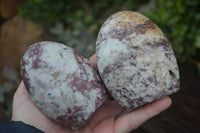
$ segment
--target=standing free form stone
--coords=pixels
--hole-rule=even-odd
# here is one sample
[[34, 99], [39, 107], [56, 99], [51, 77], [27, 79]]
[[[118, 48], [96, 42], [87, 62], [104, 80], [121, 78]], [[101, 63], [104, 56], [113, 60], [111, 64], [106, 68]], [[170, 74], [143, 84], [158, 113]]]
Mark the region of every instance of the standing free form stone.
[[105, 89], [98, 75], [94, 66], [90, 61], [75, 50], [69, 47], [59, 43], [44, 41], [35, 44], [29, 47], [23, 56], [21, 60], [21, 72], [24, 83], [33, 101], [42, 112], [47, 116], [57, 122], [73, 129], [79, 128], [83, 126], [89, 118], [101, 104], [105, 101], [107, 97]]
[[174, 93], [178, 90], [180, 85], [179, 72], [176, 59], [174, 55], [173, 51], [168, 41], [164, 36], [163, 32], [148, 18], [139, 13], [130, 11], [121, 11], [109, 17], [105, 22], [101, 28], [99, 32], [96, 44], [97, 62], [98, 67], [100, 75], [104, 83], [111, 94], [119, 103], [122, 106], [128, 110], [131, 110], [142, 105], [153, 101], [167, 95]]

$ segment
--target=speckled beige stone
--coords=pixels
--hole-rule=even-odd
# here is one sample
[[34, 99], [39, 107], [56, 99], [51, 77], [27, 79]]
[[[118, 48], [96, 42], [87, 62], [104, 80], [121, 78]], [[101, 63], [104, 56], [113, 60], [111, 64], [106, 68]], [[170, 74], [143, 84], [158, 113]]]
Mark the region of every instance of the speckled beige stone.
[[97, 73], [96, 69], [90, 61], [75, 50], [69, 47], [59, 43], [43, 41], [30, 46], [24, 54], [21, 60], [21, 72], [24, 83], [33, 101], [42, 112], [47, 116], [53, 120], [61, 124], [71, 128], [76, 129], [82, 127], [87, 121], [94, 112], [99, 108], [102, 103], [106, 100], [107, 96], [104, 86], [101, 81]]
[[102, 79], [107, 88], [111, 94], [119, 103], [122, 106], [128, 110], [131, 110], [138, 107], [142, 105], [153, 101], [166, 95], [169, 95], [178, 91], [180, 85], [179, 72], [176, 59], [173, 51], [171, 47], [169, 42], [160, 29], [148, 18], [139, 13], [130, 11], [121, 11], [109, 17], [105, 22], [101, 28], [99, 32], [96, 44], [97, 62], [98, 68]]

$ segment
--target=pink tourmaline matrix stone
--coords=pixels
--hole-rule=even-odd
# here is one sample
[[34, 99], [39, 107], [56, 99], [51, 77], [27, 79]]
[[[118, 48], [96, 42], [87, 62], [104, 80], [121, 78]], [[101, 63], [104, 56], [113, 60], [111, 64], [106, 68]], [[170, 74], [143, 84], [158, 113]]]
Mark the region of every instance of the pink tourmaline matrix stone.
[[29, 93], [32, 100], [37, 106], [46, 116], [55, 121], [70, 128], [75, 129], [82, 127], [87, 121], [90, 117], [101, 104], [107, 99], [107, 95], [104, 87], [97, 73], [96, 69], [90, 61], [75, 50], [65, 45], [58, 43], [47, 41], [42, 42], [30, 46], [24, 54], [21, 60], [21, 73], [25, 86]]
[[105, 22], [101, 28], [99, 32], [96, 44], [97, 62], [98, 67], [100, 75], [106, 87], [114, 98], [116, 99], [121, 106], [128, 110], [131, 110], [138, 107], [167, 95], [169, 95], [178, 91], [180, 86], [180, 82], [179, 73], [177, 62], [173, 51], [171, 47], [169, 42], [162, 32], [150, 19], [139, 13], [130, 11], [121, 11], [109, 17]]

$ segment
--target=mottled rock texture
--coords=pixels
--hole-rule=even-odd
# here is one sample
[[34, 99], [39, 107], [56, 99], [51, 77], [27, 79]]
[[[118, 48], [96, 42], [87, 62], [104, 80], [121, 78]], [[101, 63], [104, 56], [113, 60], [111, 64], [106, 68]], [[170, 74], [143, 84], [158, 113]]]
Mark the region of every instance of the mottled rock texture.
[[29, 47], [23, 56], [21, 60], [21, 72], [24, 83], [32, 99], [39, 109], [46, 115], [57, 122], [73, 129], [76, 129], [82, 127], [99, 106], [105, 101], [107, 97], [105, 89], [100, 79], [94, 66], [90, 61], [75, 50], [69, 47], [59, 43], [51, 42], [44, 41], [44, 42], [37, 43]]
[[101, 77], [107, 88], [111, 94], [119, 103], [122, 106], [128, 110], [131, 110], [142, 105], [153, 101], [166, 95], [168, 95], [178, 91], [180, 85], [179, 72], [176, 59], [173, 52], [169, 42], [160, 29], [148, 18], [139, 13], [128, 11], [123, 11], [115, 14], [109, 17], [105, 22], [101, 28], [99, 32], [96, 44], [97, 59], [97, 63], [98, 67]]

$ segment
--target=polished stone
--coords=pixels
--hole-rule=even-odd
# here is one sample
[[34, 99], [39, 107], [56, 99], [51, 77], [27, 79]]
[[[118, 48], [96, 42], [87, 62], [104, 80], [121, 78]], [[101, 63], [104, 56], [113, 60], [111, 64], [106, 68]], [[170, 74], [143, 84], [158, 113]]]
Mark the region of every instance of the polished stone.
[[47, 116], [57, 122], [68, 127], [75, 129], [82, 127], [101, 104], [106, 100], [107, 96], [104, 85], [102, 83], [96, 69], [90, 61], [75, 50], [65, 45], [59, 43], [44, 41], [35, 44], [28, 48], [21, 60], [21, 73], [25, 86], [30, 94], [33, 101], [42, 112]]
[[100, 75], [106, 87], [114, 98], [118, 101], [121, 106], [128, 110], [132, 110], [133, 109], [160, 98], [166, 95], [169, 95], [178, 91], [180, 85], [179, 72], [177, 62], [173, 51], [171, 47], [169, 42], [160, 29], [148, 18], [139, 13], [135, 12], [127, 11], [121, 11], [109, 17], [102, 26], [99, 32], [96, 44], [97, 62], [98, 67]]

